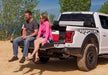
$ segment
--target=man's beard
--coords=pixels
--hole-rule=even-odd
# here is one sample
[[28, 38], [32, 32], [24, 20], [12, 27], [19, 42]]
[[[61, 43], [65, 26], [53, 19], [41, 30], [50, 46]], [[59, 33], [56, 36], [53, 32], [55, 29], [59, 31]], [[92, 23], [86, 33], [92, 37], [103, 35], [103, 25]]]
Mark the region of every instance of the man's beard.
[[28, 24], [31, 18], [25, 20], [28, 22]]
[[25, 20], [29, 21], [31, 18], [31, 17]]

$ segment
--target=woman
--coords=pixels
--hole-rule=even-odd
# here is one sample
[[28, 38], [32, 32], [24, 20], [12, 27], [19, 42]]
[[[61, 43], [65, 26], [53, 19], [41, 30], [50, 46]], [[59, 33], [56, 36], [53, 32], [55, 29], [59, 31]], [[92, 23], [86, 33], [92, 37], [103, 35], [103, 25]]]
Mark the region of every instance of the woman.
[[[38, 51], [39, 49], [40, 43], [43, 47], [44, 44], [48, 42], [48, 43], [52, 43], [53, 41], [52, 32], [51, 27], [51, 23], [50, 25], [49, 19], [45, 13], [44, 13], [40, 15], [40, 22], [41, 20], [39, 30], [37, 38], [34, 42], [34, 50], [32, 54], [31, 55], [27, 60], [32, 60], [34, 55], [36, 54], [36, 57], [35, 62], [39, 61]], [[42, 37], [41, 38], [41, 36], [42, 36]]]

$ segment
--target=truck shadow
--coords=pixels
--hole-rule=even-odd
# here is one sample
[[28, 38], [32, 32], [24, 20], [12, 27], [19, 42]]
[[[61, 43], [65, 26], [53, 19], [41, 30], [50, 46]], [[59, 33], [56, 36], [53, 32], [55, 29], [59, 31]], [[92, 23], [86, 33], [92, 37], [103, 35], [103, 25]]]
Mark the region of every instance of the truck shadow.
[[[13, 72], [17, 72], [22, 71], [26, 68], [29, 68], [29, 70], [25, 72], [23, 73], [26, 74], [36, 69], [37, 70], [39, 70], [39, 72], [33, 73], [30, 75], [37, 75], [35, 74], [41, 75], [44, 73], [42, 72], [49, 71], [59, 72], [63, 72], [70, 71], [79, 70], [77, 66], [77, 62], [76, 59], [68, 59], [66, 60], [50, 60], [48, 63], [44, 64], [40, 63], [36, 64], [32, 62], [30, 62], [24, 65], [20, 65], [20, 68], [16, 71]], [[103, 65], [108, 64], [108, 58], [100, 57], [98, 60], [98, 65]]]
[[35, 64], [32, 62], [30, 62], [24, 65], [20, 65], [20, 66], [19, 70], [13, 72], [17, 72], [25, 70], [23, 69], [25, 68], [29, 68], [29, 70], [23, 73], [26, 74], [36, 69], [36, 70], [40, 70], [40, 71], [36, 73], [32, 73], [31, 75], [37, 75], [35, 74], [41, 75], [44, 73], [42, 72], [48, 71], [61, 72], [71, 71], [78, 70], [77, 66], [76, 61], [75, 59], [70, 59], [72, 60], [50, 60], [48, 63], [44, 64], [41, 63]]
[[108, 64], [108, 56], [104, 56], [106, 57], [99, 57], [98, 60], [98, 65], [103, 65]]

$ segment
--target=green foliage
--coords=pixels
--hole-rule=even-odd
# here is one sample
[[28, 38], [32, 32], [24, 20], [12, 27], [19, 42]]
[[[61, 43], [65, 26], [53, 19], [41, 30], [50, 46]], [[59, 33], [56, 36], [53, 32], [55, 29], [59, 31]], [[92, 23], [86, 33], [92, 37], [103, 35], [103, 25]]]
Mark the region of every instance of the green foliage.
[[51, 24], [53, 24], [55, 16], [54, 14], [50, 14], [50, 16], [49, 16]]
[[104, 3], [104, 5], [97, 11], [103, 13], [108, 14], [108, 1]]
[[37, 20], [38, 23], [40, 23], [40, 9], [36, 10], [35, 14], [37, 15], [33, 17], [33, 18]]
[[91, 4], [91, 0], [59, 0], [59, 3], [61, 8], [60, 12], [74, 11], [90, 11]]
[[45, 11], [41, 13], [46, 13], [44, 14], [48, 15], [48, 13], [49, 12]]
[[55, 17], [55, 15], [54, 14], [50, 14], [50, 16], [47, 11], [45, 11], [41, 13], [45, 13], [48, 17], [49, 16], [49, 18], [52, 25]]
[[38, 19], [38, 16], [41, 14], [36, 14], [41, 11], [39, 10], [35, 10], [35, 9], [39, 2], [38, 0], [0, 0], [0, 24], [2, 27], [1, 31], [0, 32], [0, 33], [4, 39], [10, 39], [13, 34], [16, 36], [16, 35], [19, 36], [20, 34], [21, 28], [24, 22], [25, 18], [24, 19], [25, 11], [29, 10], [33, 12], [33, 18]]

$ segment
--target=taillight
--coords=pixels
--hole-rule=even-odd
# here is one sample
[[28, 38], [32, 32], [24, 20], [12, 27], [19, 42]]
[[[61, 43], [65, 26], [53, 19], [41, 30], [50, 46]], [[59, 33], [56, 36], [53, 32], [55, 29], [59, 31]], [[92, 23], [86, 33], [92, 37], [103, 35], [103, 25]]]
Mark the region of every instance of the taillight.
[[74, 31], [66, 31], [65, 38], [65, 43], [72, 43], [73, 41], [73, 37], [75, 33]]
[[22, 26], [21, 33], [21, 37], [23, 35], [24, 23]]
[[21, 29], [21, 37], [23, 34], [23, 29]]

